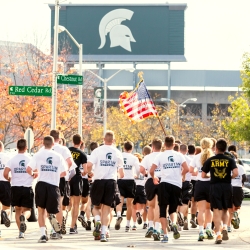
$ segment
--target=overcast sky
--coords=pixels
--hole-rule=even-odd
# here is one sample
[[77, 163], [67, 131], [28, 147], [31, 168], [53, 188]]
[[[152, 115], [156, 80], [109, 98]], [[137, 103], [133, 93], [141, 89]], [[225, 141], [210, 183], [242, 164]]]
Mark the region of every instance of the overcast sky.
[[[172, 69], [198, 69], [237, 70], [241, 69], [241, 63], [243, 52], [250, 52], [250, 0], [177, 0], [172, 0], [168, 3], [187, 3], [187, 8], [185, 14], [185, 55], [188, 61], [184, 63], [172, 63]], [[47, 3], [56, 3], [52, 0], [0, 0], [1, 17], [0, 36], [0, 40], [4, 40], [20, 42], [30, 42], [34, 43], [34, 37], [37, 38], [39, 47], [45, 51], [50, 45], [50, 10]], [[156, 0], [118, 0], [114, 1], [108, 0], [103, 1], [87, 0], [77, 1], [79, 0], [73, 0], [69, 1], [59, 1], [62, 3], [109, 3], [166, 3], [166, 1]]]

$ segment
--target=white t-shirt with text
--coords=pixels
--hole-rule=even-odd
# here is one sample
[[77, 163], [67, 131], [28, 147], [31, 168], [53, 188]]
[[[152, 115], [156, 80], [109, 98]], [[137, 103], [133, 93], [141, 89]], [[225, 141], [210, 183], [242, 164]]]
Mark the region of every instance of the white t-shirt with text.
[[[190, 156], [186, 155], [184, 155], [184, 157], [187, 163], [188, 167], [189, 168], [192, 158]], [[186, 173], [185, 177], [185, 181], [189, 181], [190, 183], [191, 179], [192, 174], [189, 172], [187, 173]]]
[[165, 151], [156, 156], [153, 163], [161, 169], [161, 172], [159, 177], [161, 177], [161, 182], [166, 182], [179, 187], [182, 188], [182, 174], [181, 176], [182, 168], [182, 164], [186, 161], [183, 154], [180, 153], [173, 150], [165, 150]]
[[4, 169], [5, 168], [8, 161], [10, 157], [5, 153], [1, 152], [0, 153], [0, 181], [9, 181], [5, 179], [3, 175]]
[[124, 177], [121, 179], [131, 180], [135, 179], [135, 175], [139, 175], [140, 171], [139, 161], [137, 157], [130, 153], [124, 152], [122, 153], [123, 159]]
[[55, 186], [59, 186], [60, 178], [60, 174], [63, 172], [68, 170], [68, 166], [67, 166], [66, 162], [61, 155], [53, 150], [45, 149], [41, 149], [35, 154], [34, 155], [28, 165], [30, 167], [34, 170], [38, 169], [38, 177], [37, 181], [39, 182], [40, 181], [48, 183]]
[[117, 170], [121, 168], [123, 168], [123, 160], [122, 153], [112, 145], [103, 145], [93, 150], [87, 162], [91, 162], [94, 166], [95, 164], [94, 173], [94, 180], [109, 179], [117, 180]]
[[29, 154], [25, 153], [19, 153], [13, 157], [7, 162], [6, 167], [8, 167], [10, 169], [12, 178], [11, 179], [11, 186], [18, 186], [31, 187], [34, 180], [34, 178], [29, 174], [26, 171], [27, 164], [29, 163], [32, 157]]
[[[145, 156], [140, 164], [140, 166], [142, 166], [148, 173], [148, 179], [153, 177], [150, 174], [150, 170], [154, 161], [154, 160], [158, 154], [162, 153], [160, 152], [153, 152]], [[155, 176], [159, 177], [160, 176], [160, 172], [161, 170], [159, 166], [155, 169], [154, 175], [155, 173]]]

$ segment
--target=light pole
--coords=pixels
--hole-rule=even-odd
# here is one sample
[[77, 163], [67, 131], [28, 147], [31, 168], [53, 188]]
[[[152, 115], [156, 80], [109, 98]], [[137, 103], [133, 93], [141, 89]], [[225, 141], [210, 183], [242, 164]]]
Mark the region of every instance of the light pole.
[[[175, 103], [173, 100], [166, 98], [161, 98], [161, 101], [169, 101], [173, 103], [177, 108], [177, 118], [178, 130], [179, 128], [179, 122], [180, 112], [179, 114], [180, 110], [180, 107], [186, 107], [185, 103], [189, 101], [193, 101], [196, 102], [197, 100], [197, 98], [191, 98], [187, 99], [183, 102], [179, 104]], [[178, 131], [177, 133], [177, 138], [178, 136]]]
[[51, 121], [51, 130], [54, 129], [56, 129], [56, 114], [57, 96], [57, 69], [58, 51], [58, 31], [59, 13], [59, 0], [55, 0], [55, 14], [54, 33], [54, 42], [53, 61], [53, 71], [52, 90], [52, 102]]
[[[78, 74], [82, 76], [82, 44], [79, 44], [74, 38], [71, 34], [64, 26], [58, 25], [58, 33], [64, 32], [65, 31], [69, 36], [75, 44], [79, 49], [79, 70]], [[82, 137], [82, 90], [83, 86], [81, 85], [79, 85], [79, 99], [78, 122], [78, 135], [79, 133]]]
[[131, 69], [121, 69], [119, 70], [108, 78], [104, 78], [104, 79], [99, 76], [92, 71], [87, 69], [85, 70], [87, 71], [94, 75], [100, 80], [104, 83], [104, 96], [103, 103], [104, 101], [103, 116], [103, 122], [104, 136], [106, 132], [107, 122], [107, 82], [110, 80], [116, 75], [120, 72], [124, 70], [127, 71], [134, 72], [135, 69], [133, 68], [129, 68]]

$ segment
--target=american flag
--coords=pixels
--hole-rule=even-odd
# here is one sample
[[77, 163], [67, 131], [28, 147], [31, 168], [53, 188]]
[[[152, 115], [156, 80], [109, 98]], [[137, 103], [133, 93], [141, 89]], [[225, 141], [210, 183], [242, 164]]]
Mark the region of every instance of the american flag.
[[119, 104], [121, 109], [131, 122], [138, 122], [152, 116], [158, 116], [158, 114], [154, 104], [149, 94], [145, 84], [144, 81], [141, 81], [135, 90], [129, 93], [128, 92], [124, 92], [120, 94], [119, 100]]

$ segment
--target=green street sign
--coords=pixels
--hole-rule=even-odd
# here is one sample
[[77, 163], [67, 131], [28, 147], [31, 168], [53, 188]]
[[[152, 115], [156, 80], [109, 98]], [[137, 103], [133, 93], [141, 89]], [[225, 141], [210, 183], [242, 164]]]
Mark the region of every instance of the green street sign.
[[32, 96], [44, 96], [51, 97], [52, 95], [52, 87], [36, 86], [9, 86], [9, 95], [15, 95]]
[[78, 85], [82, 85], [83, 83], [83, 76], [79, 75], [57, 75], [57, 83], [60, 84], [67, 84]]

